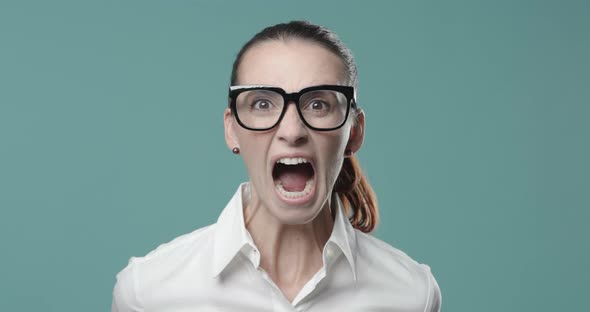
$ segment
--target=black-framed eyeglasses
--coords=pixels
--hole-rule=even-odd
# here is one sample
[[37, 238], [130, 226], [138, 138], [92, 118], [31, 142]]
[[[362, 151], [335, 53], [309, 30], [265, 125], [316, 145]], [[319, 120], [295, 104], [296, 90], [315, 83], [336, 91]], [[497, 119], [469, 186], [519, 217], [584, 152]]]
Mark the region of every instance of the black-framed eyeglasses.
[[294, 93], [288, 93], [279, 87], [255, 85], [238, 85], [229, 87], [229, 107], [240, 126], [253, 131], [263, 131], [271, 129], [280, 123], [286, 112], [289, 103], [295, 103], [299, 116], [305, 125], [313, 130], [322, 131], [336, 130], [346, 123], [351, 108], [357, 109], [355, 98], [354, 88], [349, 86], [331, 85], [323, 85], [308, 87]]

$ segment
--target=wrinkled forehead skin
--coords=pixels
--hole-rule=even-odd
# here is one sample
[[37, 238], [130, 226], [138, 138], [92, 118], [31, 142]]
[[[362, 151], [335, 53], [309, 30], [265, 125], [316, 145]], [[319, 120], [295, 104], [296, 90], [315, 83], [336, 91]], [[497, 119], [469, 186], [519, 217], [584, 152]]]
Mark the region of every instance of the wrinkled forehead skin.
[[255, 44], [244, 53], [237, 72], [237, 85], [261, 85], [276, 86], [282, 88], [287, 92], [296, 92], [306, 87], [323, 84], [348, 85], [348, 75], [344, 64], [338, 56], [320, 44], [308, 40], [298, 39], [289, 39], [285, 40], [268, 40]]

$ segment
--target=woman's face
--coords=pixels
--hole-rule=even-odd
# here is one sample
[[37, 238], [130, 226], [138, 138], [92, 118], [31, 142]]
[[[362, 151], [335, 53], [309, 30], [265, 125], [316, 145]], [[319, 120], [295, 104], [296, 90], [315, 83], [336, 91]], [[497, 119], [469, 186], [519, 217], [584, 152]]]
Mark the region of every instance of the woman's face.
[[[327, 131], [314, 131], [305, 126], [298, 114], [295, 105], [287, 105], [287, 110], [281, 122], [272, 129], [265, 131], [252, 131], [243, 128], [235, 121], [228, 108], [224, 115], [226, 142], [229, 148], [239, 147], [249, 175], [251, 184], [251, 198], [250, 205], [259, 205], [271, 215], [284, 224], [306, 224], [315, 218], [328, 201], [343, 162], [345, 149], [355, 152], [359, 149], [363, 139], [364, 116], [360, 113], [357, 117], [357, 123], [353, 122], [352, 110], [346, 124], [337, 130]], [[348, 81], [344, 66], [340, 58], [319, 44], [299, 39], [264, 41], [253, 46], [244, 54], [238, 70], [237, 85], [263, 85], [280, 87], [289, 93], [296, 92], [307, 87], [319, 85], [347, 85]], [[303, 161], [308, 163], [293, 166], [288, 164]]]

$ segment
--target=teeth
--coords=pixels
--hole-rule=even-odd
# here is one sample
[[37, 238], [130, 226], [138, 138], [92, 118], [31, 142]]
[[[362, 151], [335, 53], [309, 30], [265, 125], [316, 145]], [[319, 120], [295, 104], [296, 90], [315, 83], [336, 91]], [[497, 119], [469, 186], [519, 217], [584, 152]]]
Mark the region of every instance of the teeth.
[[287, 165], [295, 165], [303, 163], [308, 163], [308, 161], [307, 159], [298, 157], [299, 158], [282, 158], [276, 161], [279, 163]]
[[311, 192], [313, 185], [313, 178], [307, 180], [305, 186], [303, 190], [298, 192], [292, 192], [286, 191], [282, 185], [279, 180], [275, 181], [275, 185], [280, 193], [285, 197], [288, 198], [295, 198], [302, 197], [307, 195]]

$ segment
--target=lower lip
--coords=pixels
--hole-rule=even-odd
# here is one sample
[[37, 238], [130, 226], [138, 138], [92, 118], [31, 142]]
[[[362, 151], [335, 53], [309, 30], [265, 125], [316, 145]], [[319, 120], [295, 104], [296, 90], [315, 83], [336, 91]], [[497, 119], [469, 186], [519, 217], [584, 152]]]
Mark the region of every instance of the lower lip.
[[301, 205], [306, 203], [310, 201], [314, 195], [315, 193], [317, 181], [315, 179], [315, 174], [312, 180], [311, 190], [306, 194], [305, 195], [293, 198], [291, 197], [286, 197], [279, 191], [278, 186], [274, 185], [274, 188], [275, 192], [280, 199], [284, 202], [289, 205]]

